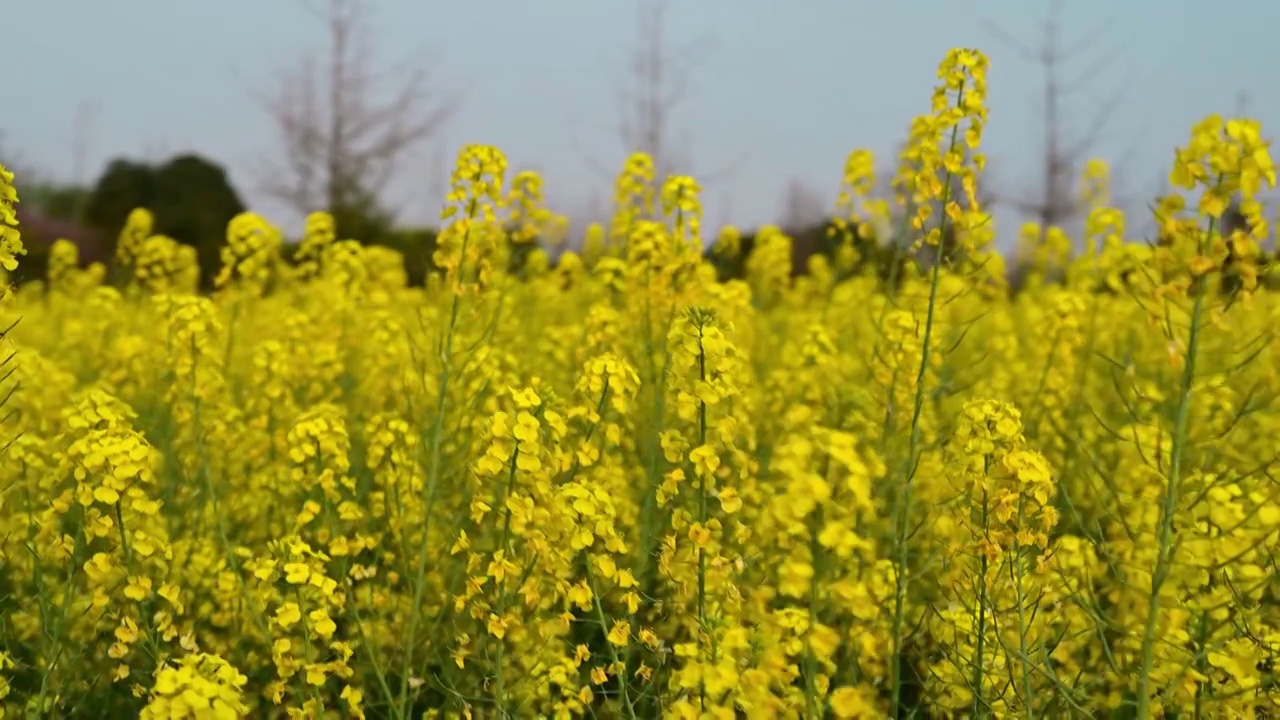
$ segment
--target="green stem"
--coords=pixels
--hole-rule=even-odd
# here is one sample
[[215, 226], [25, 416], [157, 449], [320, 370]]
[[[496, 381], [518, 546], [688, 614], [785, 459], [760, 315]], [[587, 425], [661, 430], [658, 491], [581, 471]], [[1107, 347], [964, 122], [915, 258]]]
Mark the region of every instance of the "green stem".
[[[716, 661], [717, 652], [715, 639], [707, 624], [706, 607], [706, 579], [707, 559], [704, 547], [698, 547], [698, 588], [697, 607], [699, 626], [709, 639], [711, 649], [712, 663]], [[708, 517], [708, 487], [709, 477], [699, 478], [699, 523], [705, 531]], [[707, 404], [700, 400], [698, 420], [699, 447], [705, 446], [707, 437]], [[701, 382], [706, 383], [706, 356], [703, 344], [703, 330], [699, 326], [699, 378]], [[705, 713], [705, 684], [700, 682], [699, 691], [701, 708]]]
[[[618, 686], [621, 699], [628, 718], [636, 720], [638, 716], [631, 700], [627, 679], [627, 670], [622, 665], [617, 651], [613, 644], [606, 639], [605, 644], [609, 651], [613, 666], [621, 669], [617, 677]], [[586, 564], [586, 571], [587, 577], [594, 601], [595, 614], [602, 630], [607, 636], [609, 632], [608, 622], [603, 610], [600, 596], [594, 576], [590, 568], [590, 560]]]
[[241, 566], [231, 543], [226, 524], [226, 518], [220, 507], [218, 494], [209, 470], [202, 417], [202, 403], [197, 390], [198, 355], [196, 355], [195, 339], [192, 337], [191, 348], [193, 356], [191, 399], [193, 404], [193, 421], [199, 467], [198, 471], [211, 504], [219, 539], [228, 566], [234, 571], [237, 581], [241, 586], [243, 596], [257, 623], [267, 642], [271, 642], [271, 633], [263, 616], [259, 614], [245, 583]]
[[[504, 512], [501, 539], [498, 547], [503, 553], [503, 563], [510, 561], [510, 523], [511, 513], [509, 499], [514, 488], [520, 447], [518, 440], [513, 450], [506, 487], [501, 500]], [[509, 717], [506, 706], [505, 683], [505, 639], [499, 639], [496, 662], [495, 692], [498, 708], [498, 717], [503, 718]], [[508, 601], [508, 593], [504, 574], [497, 606], [497, 615], [500, 621], [504, 620]]]
[[[1027, 635], [1026, 602], [1024, 582], [1025, 576], [1025, 569], [1023, 565], [1023, 549], [1020, 542], [1015, 538], [1013, 547], [1014, 555], [1014, 576], [1018, 619], [1020, 664], [1023, 699], [1025, 706], [1025, 715], [1028, 720], [1034, 720], [1034, 700], [1030, 680], [1030, 660], [1027, 648]], [[1020, 499], [1017, 516], [1019, 528], [1023, 523], [1024, 499]]]
[[[414, 600], [410, 608], [409, 618], [401, 677], [400, 698], [400, 715], [407, 718], [410, 714], [410, 677], [426, 583], [424, 578], [428, 556], [432, 514], [437, 497], [441, 467], [440, 453], [442, 441], [448, 389], [451, 376], [455, 335], [461, 307], [461, 292], [454, 288], [451, 305], [450, 316], [440, 357], [441, 367], [437, 388], [437, 401], [429, 444], [427, 483], [424, 489], [426, 495], [422, 533], [414, 581]], [[459, 283], [465, 267], [466, 253], [470, 237], [471, 223], [468, 222], [460, 245]], [[473, 198], [468, 205], [466, 216], [469, 220], [474, 218], [478, 202]]]
[[[988, 559], [985, 551], [980, 551], [979, 591], [977, 600], [979, 613], [977, 627], [976, 654], [974, 665], [972, 685], [973, 703], [973, 718], [981, 717], [986, 706], [983, 700], [985, 633], [986, 625], [987, 585]], [[984, 536], [987, 530], [989, 508], [987, 492], [984, 488], [982, 495], [981, 520]], [[988, 460], [984, 456], [984, 476]]]
[[[1148, 612], [1141, 647], [1141, 662], [1137, 686], [1137, 718], [1144, 720], [1150, 716], [1150, 677], [1153, 666], [1161, 601], [1160, 591], [1168, 576], [1173, 558], [1173, 521], [1177, 506], [1189, 429], [1190, 410], [1197, 363], [1197, 356], [1206, 291], [1206, 275], [1196, 281], [1196, 294], [1190, 317], [1190, 324], [1186, 354], [1180, 386], [1170, 450], [1170, 467], [1164, 494], [1164, 501], [1160, 507], [1156, 564], [1152, 572], [1151, 589], [1148, 601]], [[1210, 218], [1206, 235], [1211, 236], [1215, 231], [1216, 218]], [[1202, 249], [1204, 240], [1200, 238], [1197, 249]]]
[[[1195, 668], [1202, 677], [1207, 675], [1207, 654], [1205, 648], [1208, 632], [1207, 613], [1201, 612], [1198, 619]], [[1206, 686], [1205, 682], [1201, 681], [1196, 683], [1196, 689], [1194, 703], [1194, 720], [1200, 720], [1203, 716], [1204, 693]]]
[[821, 717], [818, 702], [817, 673], [817, 661], [812, 648], [812, 638], [814, 627], [819, 619], [818, 605], [819, 601], [819, 592], [824, 570], [820, 561], [823, 554], [821, 545], [818, 540], [824, 521], [823, 507], [819, 506], [815, 511], [809, 522], [809, 538], [810, 558], [813, 568], [809, 589], [808, 606], [808, 625], [806, 629], [805, 648], [805, 695], [808, 717], [816, 718]]
[[[925, 398], [925, 382], [931, 359], [931, 348], [948, 216], [944, 210], [950, 199], [952, 174], [949, 169], [944, 177], [942, 201], [944, 209], [940, 223], [940, 237], [934, 254], [925, 324], [923, 329], [921, 359], [918, 369], [908, 449], [902, 468], [900, 485], [895, 493], [892, 514], [895, 527], [894, 544], [896, 559], [894, 612], [892, 628], [892, 652], [890, 660], [891, 686], [890, 718], [898, 718], [901, 710], [902, 670], [907, 587], [909, 579], [908, 560], [908, 530], [910, 526], [911, 492], [922, 433], [920, 425]], [[952, 126], [949, 147], [954, 150], [958, 134], [958, 126]], [[958, 102], [964, 98], [962, 85]]]

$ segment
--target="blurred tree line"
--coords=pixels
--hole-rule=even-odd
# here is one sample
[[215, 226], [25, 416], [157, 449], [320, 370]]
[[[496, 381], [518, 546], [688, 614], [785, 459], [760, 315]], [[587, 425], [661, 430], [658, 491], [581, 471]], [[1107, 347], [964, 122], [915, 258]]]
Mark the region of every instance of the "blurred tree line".
[[[183, 153], [158, 164], [119, 158], [110, 162], [90, 187], [45, 182], [20, 188], [21, 227], [28, 254], [13, 279], [19, 283], [45, 278], [50, 247], [56, 239], [69, 239], [79, 247], [82, 263], [112, 261], [120, 232], [131, 210], [142, 206], [154, 213], [154, 231], [196, 249], [206, 289], [221, 267], [220, 254], [229, 220], [247, 208], [220, 164], [199, 155]], [[434, 268], [432, 261], [438, 231], [432, 227], [398, 227], [371, 197], [359, 202], [348, 202], [333, 212], [340, 236], [396, 250], [403, 256], [410, 283], [418, 286]], [[792, 242], [792, 265], [794, 274], [803, 274], [812, 255], [832, 256], [839, 242], [831, 233], [832, 222], [825, 221], [786, 231]], [[757, 232], [751, 231], [741, 235], [741, 251], [728, 258], [707, 252], [722, 279], [742, 278], [745, 274], [745, 260], [755, 243]], [[887, 277], [898, 252], [857, 237], [854, 243], [863, 264], [872, 263], [882, 277]], [[518, 271], [534, 245], [521, 245], [513, 260]]]
[[[13, 279], [18, 283], [46, 277], [49, 248], [56, 239], [69, 239], [79, 246], [82, 263], [101, 262], [108, 265], [114, 256], [120, 231], [133, 208], [144, 207], [154, 213], [154, 231], [196, 249], [206, 290], [217, 274], [228, 221], [247, 208], [220, 164], [196, 154], [182, 154], [156, 164], [119, 158], [110, 162], [93, 184], [86, 187], [46, 182], [20, 188], [20, 222], [28, 253]], [[438, 230], [430, 227], [399, 227], [372, 197], [350, 198], [333, 212], [339, 236], [393, 249], [402, 255], [411, 285], [420, 285], [434, 268], [432, 260]], [[833, 257], [841, 241], [832, 220], [823, 220], [783, 231], [791, 241], [792, 274], [806, 274], [810, 258], [817, 256]], [[896, 244], [855, 236], [852, 240], [859, 262], [855, 272], [869, 271], [886, 280], [910, 256]], [[740, 251], [727, 256], [706, 250], [721, 280], [744, 278], [747, 261], [760, 231], [750, 230], [740, 235]], [[512, 258], [514, 271], [520, 270], [535, 244], [522, 244]]]
[[[199, 155], [183, 154], [157, 164], [121, 159], [111, 161], [90, 187], [43, 182], [28, 186], [20, 186], [20, 225], [28, 252], [13, 279], [18, 283], [45, 278], [50, 245], [58, 239], [69, 239], [79, 247], [82, 262], [109, 262], [114, 256], [119, 233], [130, 211], [141, 206], [154, 213], [154, 231], [196, 249], [206, 288], [217, 274], [228, 222], [246, 207], [220, 164]], [[437, 233], [433, 228], [396, 228], [371, 200], [360, 205], [350, 204], [335, 213], [340, 237], [355, 237], [366, 243], [393, 248], [402, 254], [412, 283], [421, 283], [429, 271]]]
[[[154, 214], [155, 232], [195, 248], [202, 270], [202, 281], [207, 289], [221, 266], [220, 253], [229, 220], [246, 208], [221, 165], [200, 155], [182, 154], [156, 164], [123, 159], [111, 161], [90, 187], [44, 182], [20, 186], [19, 221], [28, 252], [13, 279], [19, 283], [46, 277], [49, 249], [54, 240], [69, 239], [79, 247], [82, 263], [101, 262], [108, 265], [114, 256], [119, 233], [132, 209], [144, 206]], [[399, 227], [372, 197], [348, 201], [334, 213], [339, 236], [393, 249], [402, 255], [410, 283], [419, 286], [434, 269], [432, 259], [438, 230], [428, 227]], [[833, 258], [842, 240], [830, 218], [783, 231], [790, 241], [792, 275], [805, 274], [813, 256]], [[913, 256], [903, 250], [901, 238], [886, 238], [881, 242], [855, 235], [851, 240], [859, 262], [852, 272], [873, 273], [885, 281]], [[740, 279], [746, 275], [746, 262], [761, 232], [755, 229], [739, 235], [739, 252], [723, 255], [708, 247], [707, 254], [721, 280]], [[1223, 219], [1226, 233], [1244, 226], [1244, 216], [1234, 204]], [[535, 244], [521, 245], [512, 258], [514, 271], [520, 271]], [[1269, 271], [1275, 259], [1270, 251], [1262, 256], [1261, 281], [1268, 285], [1276, 280]], [[944, 262], [954, 261], [954, 234], [944, 234]], [[1010, 266], [1010, 291], [1016, 294], [1020, 288], [1021, 267]], [[1224, 290], [1238, 289], [1239, 279], [1230, 274]], [[1163, 244], [1168, 239], [1157, 236], [1153, 244]]]

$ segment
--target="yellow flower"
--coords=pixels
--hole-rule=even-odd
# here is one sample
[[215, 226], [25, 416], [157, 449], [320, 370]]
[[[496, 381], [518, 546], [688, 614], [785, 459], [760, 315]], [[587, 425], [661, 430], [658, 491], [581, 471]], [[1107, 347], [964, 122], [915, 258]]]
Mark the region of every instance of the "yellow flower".
[[301, 610], [295, 602], [286, 602], [276, 610], [276, 621], [281, 627], [286, 629], [301, 620], [302, 616]]
[[134, 601], [141, 601], [150, 596], [152, 584], [150, 579], [146, 577], [131, 577], [128, 582], [124, 591], [125, 596]]
[[609, 631], [607, 637], [609, 643], [616, 646], [625, 646], [629, 643], [630, 635], [630, 626], [628, 622], [624, 620], [620, 620], [615, 622]]
[[568, 601], [584, 610], [590, 609], [592, 602], [592, 593], [588, 585], [584, 582], [580, 582], [570, 588], [567, 597]]
[[326, 640], [332, 636], [336, 630], [336, 624], [329, 616], [327, 611], [323, 609], [313, 610], [309, 615], [313, 629], [321, 638]]
[[743, 501], [735, 488], [730, 487], [719, 490], [719, 498], [721, 506], [725, 513], [730, 514], [739, 512], [743, 507]]
[[307, 583], [311, 576], [311, 571], [309, 566], [305, 563], [288, 563], [283, 567], [286, 574], [286, 581], [291, 584], [298, 585], [302, 585]]
[[847, 687], [838, 688], [832, 692], [829, 700], [831, 709], [835, 717], [845, 720], [867, 720], [883, 716], [874, 703], [874, 698], [861, 688]]
[[17, 268], [17, 257], [26, 254], [17, 226], [17, 219], [14, 206], [19, 200], [14, 183], [14, 174], [2, 165], [0, 165], [0, 268], [11, 272]]

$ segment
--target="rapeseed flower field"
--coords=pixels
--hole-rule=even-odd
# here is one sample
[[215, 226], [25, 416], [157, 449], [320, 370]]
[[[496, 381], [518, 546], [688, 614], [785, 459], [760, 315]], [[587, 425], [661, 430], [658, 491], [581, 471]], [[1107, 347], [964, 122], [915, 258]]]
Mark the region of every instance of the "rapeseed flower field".
[[[477, 144], [458, 153], [432, 277], [411, 288], [398, 254], [335, 236], [333, 217], [317, 211], [292, 249], [263, 217], [247, 212], [231, 222], [214, 293], [200, 294], [194, 253], [152, 230], [148, 211], [138, 209], [121, 232], [113, 282], [102, 266], [81, 267], [70, 242], [54, 246], [46, 283], [22, 285], [0, 303], [0, 717], [283, 717], [496, 718], [1273, 717], [1278, 708], [1280, 485], [1276, 477], [1280, 351], [1262, 195], [1277, 179], [1257, 123], [1207, 117], [1172, 158], [1173, 194], [1155, 206], [1159, 243], [1127, 235], [1125, 215], [1108, 204], [1105, 165], [1088, 167], [1084, 238], [1053, 228], [1023, 228], [1021, 289], [1011, 292], [988, 212], [979, 202], [988, 63], [981, 52], [959, 48], [943, 59], [928, 111], [914, 122], [908, 149], [887, 163], [860, 149], [847, 157], [831, 254], [793, 274], [789, 237], [766, 227], [744, 260], [745, 279], [720, 280], [712, 260], [743, 253], [737, 231], [706, 232], [693, 177], [655, 178], [651, 159], [633, 155], [615, 182], [615, 218], [553, 264], [540, 249], [516, 272], [507, 260], [554, 224], [535, 174], [509, 176], [502, 152]], [[23, 261], [11, 173], [0, 175], [0, 268]], [[907, 238], [887, 277], [860, 263], [866, 242]], [[871, 197], [877, 165], [897, 168], [891, 198]]]

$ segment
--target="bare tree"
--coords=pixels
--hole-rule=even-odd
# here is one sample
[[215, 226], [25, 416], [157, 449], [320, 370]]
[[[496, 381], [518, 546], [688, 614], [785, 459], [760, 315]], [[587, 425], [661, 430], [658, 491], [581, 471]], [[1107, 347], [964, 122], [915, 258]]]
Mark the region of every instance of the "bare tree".
[[179, 148], [187, 145], [181, 143], [177, 143], [167, 134], [162, 134], [144, 139], [140, 145], [138, 152], [140, 159], [149, 163], [158, 164], [163, 162], [177, 153]]
[[[22, 202], [17, 210], [30, 226], [37, 218], [46, 229], [54, 228], [70, 238], [69, 223], [80, 222], [90, 194], [90, 186], [93, 181], [87, 174], [91, 132], [97, 110], [97, 103], [83, 101], [75, 111], [71, 137], [66, 144], [70, 150], [71, 169], [70, 174], [56, 172], [45, 165], [38, 165], [22, 157], [7, 153], [8, 147], [1, 150], [9, 169], [15, 172]], [[33, 238], [47, 235], [32, 233]]]
[[84, 186], [89, 180], [87, 176], [92, 131], [96, 123], [100, 107], [97, 102], [85, 102], [78, 105], [74, 118], [73, 138], [71, 143], [72, 161], [72, 182], [79, 186]]
[[74, 206], [71, 210], [71, 219], [79, 222], [83, 220], [90, 194], [87, 189], [91, 180], [88, 176], [92, 137], [100, 107], [97, 101], [82, 103], [78, 106], [74, 118], [73, 136], [70, 144], [72, 157], [72, 187], [77, 189], [75, 195]]
[[722, 228], [736, 224], [734, 197], [731, 192], [723, 191], [719, 193], [717, 198], [719, 207], [716, 217], [716, 226]]
[[783, 196], [780, 226], [783, 230], [791, 232], [806, 230], [824, 222], [830, 213], [828, 204], [814, 188], [798, 178], [792, 178], [787, 183]]
[[[1062, 226], [1080, 216], [1080, 199], [1075, 191], [1079, 172], [1112, 122], [1115, 114], [1131, 84], [1131, 77], [1119, 83], [1099, 100], [1088, 102], [1098, 109], [1090, 118], [1068, 123], [1064, 121], [1064, 108], [1105, 72], [1112, 72], [1122, 46], [1103, 53], [1095, 53], [1095, 48], [1110, 20], [1106, 21], [1075, 43], [1064, 44], [1060, 26], [1061, 0], [1048, 0], [1040, 44], [1035, 47], [1027, 45], [1014, 35], [989, 22], [988, 27], [995, 37], [1017, 52], [1022, 59], [1039, 67], [1042, 74], [1042, 105], [1043, 141], [1041, 167], [1041, 192], [1039, 197], [1007, 198], [1021, 212], [1037, 219], [1041, 227]], [[1093, 57], [1074, 76], [1064, 77], [1065, 68], [1092, 53]], [[1080, 133], [1067, 133], [1067, 125], [1083, 128]]]
[[344, 214], [388, 213], [389, 209], [381, 206], [386, 190], [407, 154], [438, 134], [459, 107], [460, 94], [440, 91], [435, 87], [431, 73], [423, 65], [406, 63], [379, 68], [367, 35], [371, 9], [367, 0], [303, 0], [305, 6], [327, 29], [327, 45], [323, 58], [308, 54], [278, 75], [276, 86], [269, 92], [255, 91], [255, 97], [273, 122], [279, 137], [279, 161], [270, 168], [262, 190], [299, 214], [326, 208], [337, 215], [342, 226]]
[[0, 128], [0, 162], [11, 172], [15, 174], [15, 182], [20, 184], [28, 182], [27, 178], [34, 179], [41, 175], [41, 171], [35, 162], [30, 160], [28, 156], [16, 147], [17, 143], [10, 142], [10, 131]]
[[[627, 57], [625, 78], [616, 88], [620, 110], [616, 133], [626, 152], [644, 152], [653, 159], [658, 178], [675, 173], [695, 175], [704, 187], [723, 179], [745, 164], [745, 156], [740, 156], [721, 167], [699, 172], [694, 165], [692, 135], [678, 125], [678, 117], [688, 104], [697, 73], [707, 61], [713, 48], [712, 38], [705, 33], [684, 44], [671, 44], [668, 31], [669, 0], [638, 0], [635, 44]], [[615, 171], [589, 155], [588, 160], [594, 170], [603, 177], [612, 177]]]

